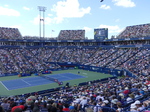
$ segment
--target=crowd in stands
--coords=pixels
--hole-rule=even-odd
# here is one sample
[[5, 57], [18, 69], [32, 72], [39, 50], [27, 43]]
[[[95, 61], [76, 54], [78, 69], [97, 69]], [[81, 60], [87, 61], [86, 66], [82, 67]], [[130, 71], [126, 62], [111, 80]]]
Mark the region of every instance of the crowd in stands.
[[144, 41], [146, 40], [140, 40], [136, 41], [123, 41], [117, 42], [119, 41], [115, 42], [105, 42], [105, 45], [137, 45], [135, 46], [142, 45], [149, 45], [150, 43], [150, 41], [148, 40]]
[[[150, 60], [150, 49], [146, 48], [112, 48], [108, 49], [94, 48], [65, 48], [67, 47], [61, 48], [48, 48], [45, 47], [41, 48], [4, 48], [6, 49], [1, 48], [0, 51], [0, 58], [1, 74], [4, 73], [20, 72], [31, 71], [35, 71], [46, 70], [50, 68], [55, 68], [55, 66], [46, 62], [69, 62], [93, 66], [110, 68], [119, 69], [126, 69], [135, 74], [136, 75], [146, 74], [146, 75], [150, 74], [150, 64], [149, 66]], [[57, 69], [60, 66], [56, 66]]]
[[55, 40], [56, 38], [49, 37], [45, 37], [33, 36], [25, 36], [21, 37], [24, 39], [35, 40]]
[[14, 64], [14, 63], [13, 59], [7, 50], [1, 49], [0, 50], [0, 58], [2, 66], [5, 68], [5, 72], [6, 70], [9, 74], [10, 73], [13, 71], [17, 71], [17, 73], [19, 68]]
[[[12, 48], [7, 48], [5, 49], [0, 49], [0, 59], [1, 65], [0, 65], [3, 70], [2, 69], [1, 74], [4, 73], [10, 73], [19, 72], [23, 72], [25, 73], [27, 71], [37, 71], [46, 70], [50, 68], [55, 68], [55, 67], [57, 68], [58, 66], [55, 66], [51, 64], [47, 63], [44, 62], [47, 62], [49, 57], [53, 51], [53, 49], [49, 50], [45, 49], [42, 51], [42, 49], [28, 49], [16, 48], [10, 49]], [[44, 53], [41, 53], [42, 52]], [[41, 60], [42, 59], [44, 60]]]
[[95, 55], [94, 55], [86, 62], [83, 64], [90, 65], [101, 67], [115, 68], [118, 69], [124, 68], [128, 70], [137, 75], [144, 74], [149, 75], [150, 73], [150, 64], [149, 66], [150, 61], [149, 56], [150, 58], [150, 50], [148, 49], [115, 49], [105, 50], [106, 49], [97, 51]]
[[123, 31], [115, 38], [134, 38], [149, 37], [150, 35], [150, 24], [141, 24], [141, 25], [127, 26], [124, 31]]
[[113, 64], [114, 68], [118, 68], [122, 66], [121, 65], [131, 58], [138, 52], [139, 52], [140, 49], [130, 49], [126, 50], [123, 50], [125, 51], [121, 54], [123, 55], [121, 55], [116, 59], [112, 58], [115, 60], [113, 61], [108, 65], [107, 66], [111, 67]]
[[0, 39], [28, 39], [32, 40], [30, 39], [35, 40], [53, 40], [57, 38], [43, 37], [45, 38], [41, 37], [41, 38], [38, 36], [22, 36], [18, 28], [14, 28], [4, 27], [0, 27]]
[[4, 27], [0, 27], [0, 39], [22, 39], [22, 36], [18, 29], [19, 28], [10, 28]]
[[59, 62], [60, 57], [61, 55], [64, 51], [64, 49], [62, 48], [58, 48], [54, 50], [53, 54], [50, 59], [50, 61], [55, 62]]
[[[67, 42], [60, 45], [61, 46], [78, 46], [76, 47], [67, 47], [47, 48], [49, 47], [33, 48], [20, 47], [12, 48], [0, 48], [0, 75], [6, 73], [20, 72], [35, 71], [39, 71], [46, 70], [50, 68], [58, 68], [61, 66], [48, 63], [46, 62], [68, 62], [79, 63], [85, 65], [95, 66], [100, 67], [105, 67], [119, 69], [124, 69], [128, 70], [139, 77], [134, 78], [130, 77], [111, 79], [106, 82], [99, 82], [91, 81], [86, 84], [88, 85], [80, 86], [71, 86], [63, 87], [58, 91], [54, 93], [47, 95], [40, 95], [35, 92], [35, 94], [29, 94], [16, 96], [6, 97], [0, 97], [0, 112], [65, 112], [126, 112], [130, 111], [133, 112], [137, 112], [148, 111], [150, 107], [150, 63], [150, 49], [146, 48], [109, 48], [105, 49], [96, 47], [94, 48], [86, 48], [80, 46], [94, 46], [98, 43], [71, 43]], [[134, 38], [145, 37], [150, 36], [150, 24], [144, 24], [142, 25], [129, 26], [116, 38]], [[0, 27], [0, 39], [42, 39], [37, 37], [26, 36], [22, 37], [18, 29], [16, 28], [8, 28]], [[85, 40], [85, 30], [61, 30], [57, 40]], [[142, 40], [134, 42], [128, 41], [118, 43], [118, 42], [112, 44], [111, 42], [107, 44], [116, 45], [131, 45], [150, 44], [148, 40], [146, 41], [140, 41]], [[59, 46], [59, 42], [57, 43], [48, 43], [44, 46]], [[71, 89], [71, 92], [66, 90]]]
[[70, 62], [70, 60], [73, 54], [74, 50], [75, 49], [70, 49], [66, 48], [65, 50], [65, 54], [60, 58], [61, 62]]
[[70, 62], [77, 63], [81, 63], [82, 61], [82, 55], [83, 49], [82, 49], [78, 48], [80, 49], [75, 49], [75, 51], [74, 51], [71, 59]]
[[66, 42], [62, 43], [57, 42], [53, 43], [45, 43], [45, 46], [61, 46], [59, 47], [64, 46], [72, 46], [76, 47], [89, 46], [97, 46], [99, 44], [95, 42], [96, 43], [92, 42], [87, 42], [83, 43], [79, 42], [68, 42], [64, 43]]
[[145, 50], [142, 50], [135, 55], [135, 56], [131, 58], [123, 64], [123, 67], [134, 73], [140, 75], [138, 74], [147, 75], [150, 73], [150, 69], [149, 65], [150, 61], [150, 54], [148, 49], [143, 49]]
[[83, 51], [83, 57], [82, 62], [85, 63], [89, 62], [90, 57], [94, 56], [95, 52], [99, 49], [88, 49], [84, 48]]
[[78, 85], [70, 86], [69, 85], [61, 87], [58, 91], [52, 93], [48, 93], [48, 95], [41, 95], [35, 92], [33, 93], [18, 95], [17, 96], [3, 97], [0, 98], [0, 111], [3, 112], [147, 112], [150, 108], [150, 77], [148, 76], [142, 76], [142, 74], [139, 78], [123, 77], [125, 78], [117, 79], [119, 78], [111, 79], [106, 80], [108, 81], [103, 82], [99, 82], [93, 81], [87, 82], [87, 85], [79, 86]]
[[18, 28], [1, 27], [0, 27], [0, 39], [28, 39], [32, 40], [30, 39], [35, 40], [57, 40], [55, 39], [62, 40], [84, 40], [85, 38], [85, 30], [61, 30], [58, 37], [57, 38], [55, 37], [56, 38], [52, 37], [47, 37], [31, 36], [22, 36], [19, 30], [18, 29]]
[[61, 30], [57, 39], [62, 40], [84, 40], [85, 38], [85, 30]]

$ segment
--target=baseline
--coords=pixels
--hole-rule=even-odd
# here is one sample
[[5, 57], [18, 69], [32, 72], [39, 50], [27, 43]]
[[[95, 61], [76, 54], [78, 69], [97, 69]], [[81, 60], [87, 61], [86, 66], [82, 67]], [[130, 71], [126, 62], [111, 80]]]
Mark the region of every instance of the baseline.
[[5, 89], [9, 91], [9, 90], [0, 80], [0, 82], [5, 88]]

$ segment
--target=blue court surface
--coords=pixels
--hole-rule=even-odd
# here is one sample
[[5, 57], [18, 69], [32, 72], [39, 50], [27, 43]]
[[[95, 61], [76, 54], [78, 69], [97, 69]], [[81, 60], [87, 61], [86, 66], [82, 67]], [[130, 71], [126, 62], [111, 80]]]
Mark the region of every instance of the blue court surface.
[[[23, 88], [28, 87], [42, 85], [46, 84], [55, 83], [55, 82], [49, 80], [38, 76], [37, 77], [33, 77], [25, 78], [17, 79], [13, 80], [1, 81], [1, 83], [7, 90], [11, 90]], [[69, 73], [61, 73], [63, 74], [48, 75], [45, 76], [56, 79], [59, 81], [65, 81], [77, 79], [84, 78], [86, 77], [80, 75]]]

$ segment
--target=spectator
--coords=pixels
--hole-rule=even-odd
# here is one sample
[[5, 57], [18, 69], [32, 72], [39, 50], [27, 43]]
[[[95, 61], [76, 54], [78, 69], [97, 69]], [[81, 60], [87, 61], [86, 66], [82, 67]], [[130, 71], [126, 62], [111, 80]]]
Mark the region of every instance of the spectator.
[[136, 105], [133, 103], [132, 105], [131, 103], [130, 110], [132, 112], [138, 112], [137, 109]]

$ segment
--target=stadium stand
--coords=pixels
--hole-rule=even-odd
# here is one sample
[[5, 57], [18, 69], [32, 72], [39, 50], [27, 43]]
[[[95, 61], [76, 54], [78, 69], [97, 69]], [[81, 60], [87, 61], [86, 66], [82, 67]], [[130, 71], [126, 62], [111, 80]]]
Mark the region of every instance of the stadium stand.
[[22, 39], [22, 35], [21, 34], [17, 28], [10, 28], [4, 27], [0, 27], [0, 38], [3, 39]]
[[149, 37], [150, 35], [150, 24], [140, 24], [142, 25], [138, 25], [130, 26], [126, 27], [124, 31], [120, 33], [121, 34], [116, 37], [118, 38], [134, 38], [145, 37]]
[[[149, 24], [144, 24], [142, 25], [128, 26], [117, 38], [108, 40], [100, 41], [90, 41], [84, 40], [85, 35], [83, 30], [61, 30], [57, 40], [46, 41], [48, 40], [44, 39], [41, 41], [33, 40], [36, 38], [24, 37], [23, 41], [18, 29], [10, 28], [5, 28], [1, 27], [0, 30], [0, 76], [8, 76], [4, 74], [20, 73], [20, 72], [24, 73], [29, 72], [33, 73], [50, 69], [62, 68], [58, 63], [73, 63], [84, 66], [92, 66], [100, 68], [107, 68], [111, 70], [115, 69], [122, 70], [122, 71], [126, 70], [130, 72], [137, 77], [130, 77], [123, 73], [124, 77], [119, 78], [115, 77], [85, 82], [80, 83], [79, 85], [67, 87], [61, 87], [39, 91], [36, 91], [31, 93], [27, 93], [20, 95], [4, 97], [0, 96], [0, 112], [14, 112], [18, 111], [29, 112], [27, 111], [34, 112], [90, 112], [146, 112], [150, 111], [150, 45]], [[40, 77], [47, 78], [49, 77], [42, 76]], [[50, 78], [47, 80], [56, 80]], [[72, 40], [71, 42], [65, 40]], [[132, 38], [136, 38], [133, 41]], [[4, 41], [3, 39], [9, 39]]]
[[59, 40], [84, 40], [85, 38], [85, 30], [61, 30], [58, 37]]
[[17, 72], [34, 71], [45, 70], [53, 67], [46, 63], [47, 62], [64, 62], [81, 63], [86, 65], [90, 65], [100, 67], [116, 68], [119, 69], [124, 68], [136, 74], [137, 75], [143, 74], [147, 74], [148, 76], [150, 65], [149, 67], [149, 62], [150, 50], [148, 49], [133, 49], [135, 48], [129, 49], [124, 49], [120, 48], [114, 49], [104, 49], [104, 50], [93, 48], [94, 49], [76, 48], [33, 48], [35, 49], [31, 48], [25, 49], [27, 48], [22, 49], [18, 48], [11, 48], [7, 49], [0, 49], [1, 50], [1, 54], [0, 61], [2, 62], [2, 66], [3, 66], [2, 72], [5, 73], [10, 72], [8, 73]]

